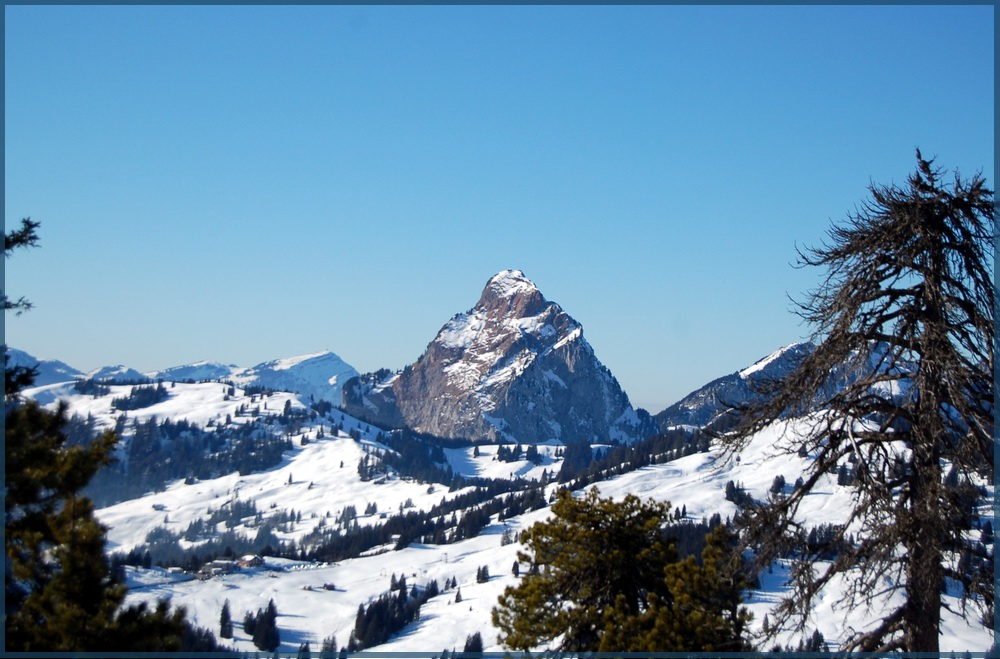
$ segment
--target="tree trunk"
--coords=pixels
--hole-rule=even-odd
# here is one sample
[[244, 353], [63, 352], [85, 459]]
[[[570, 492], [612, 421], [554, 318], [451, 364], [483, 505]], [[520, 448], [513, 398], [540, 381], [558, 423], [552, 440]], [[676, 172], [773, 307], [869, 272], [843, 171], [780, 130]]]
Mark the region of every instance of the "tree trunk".
[[938, 490], [940, 486], [940, 466], [932, 446], [915, 448], [914, 470], [911, 493], [912, 497], [913, 527], [908, 534], [906, 548], [909, 554], [907, 569], [907, 589], [908, 603], [904, 617], [905, 650], [912, 652], [939, 652], [941, 591], [944, 575], [942, 564], [942, 523], [939, 510]]

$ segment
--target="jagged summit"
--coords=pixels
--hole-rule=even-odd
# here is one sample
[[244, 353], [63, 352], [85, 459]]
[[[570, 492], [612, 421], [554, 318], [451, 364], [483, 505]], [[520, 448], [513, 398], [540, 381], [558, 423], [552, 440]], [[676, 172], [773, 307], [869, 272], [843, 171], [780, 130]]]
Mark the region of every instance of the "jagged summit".
[[478, 302], [475, 309], [492, 310], [507, 315], [512, 314], [519, 317], [534, 315], [546, 304], [546, 300], [539, 290], [531, 280], [527, 278], [521, 270], [508, 269], [497, 274], [488, 281]]
[[402, 426], [445, 437], [479, 439], [506, 439], [529, 442], [557, 439], [565, 441], [635, 441], [647, 431], [624, 392], [584, 338], [582, 326], [554, 302], [546, 300], [538, 288], [519, 270], [505, 270], [489, 279], [475, 307], [448, 320], [417, 361], [393, 379], [380, 381], [368, 375], [346, 385], [344, 403], [350, 413], [366, 417], [376, 424]]

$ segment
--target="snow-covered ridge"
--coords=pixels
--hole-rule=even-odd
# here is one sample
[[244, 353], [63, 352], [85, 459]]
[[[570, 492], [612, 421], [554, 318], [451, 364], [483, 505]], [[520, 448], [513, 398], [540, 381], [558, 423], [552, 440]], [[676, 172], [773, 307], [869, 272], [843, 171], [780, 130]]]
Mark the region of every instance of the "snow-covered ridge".
[[136, 370], [121, 364], [118, 365], [102, 367], [88, 372], [85, 377], [89, 379], [118, 382], [137, 381], [141, 381], [147, 379], [146, 375]]
[[335, 353], [327, 350], [295, 357], [272, 360], [253, 367], [253, 369], [262, 369], [266, 367], [276, 371], [281, 370], [287, 370], [306, 362], [313, 361], [323, 358], [337, 360], [341, 360]]
[[84, 373], [58, 361], [48, 360], [41, 361], [22, 351], [8, 349], [14, 365], [39, 366], [39, 377], [35, 380], [38, 386], [71, 382], [83, 378], [120, 383], [147, 380], [162, 380], [168, 382], [230, 380], [241, 386], [257, 385], [278, 391], [286, 391], [339, 405], [342, 400], [342, 387], [346, 381], [359, 375], [355, 369], [330, 350], [293, 357], [272, 360], [247, 368], [207, 360], [143, 373], [123, 365], [107, 366]]
[[186, 365], [172, 367], [158, 371], [153, 371], [146, 374], [152, 379], [162, 379], [166, 381], [187, 380], [197, 381], [228, 378], [234, 373], [240, 370], [236, 365], [228, 365], [218, 362], [205, 360]]
[[7, 354], [10, 367], [35, 368], [37, 374], [35, 380], [36, 385], [43, 385], [69, 381], [85, 376], [84, 373], [61, 361], [48, 359], [39, 359], [23, 351], [8, 347]]
[[531, 280], [527, 278], [521, 270], [513, 269], [509, 269], [501, 272], [490, 279], [487, 285], [487, 290], [497, 297], [508, 298], [527, 292], [538, 291], [537, 287]]
[[804, 342], [798, 342], [783, 347], [775, 351], [769, 355], [759, 360], [752, 365], [739, 371], [738, 376], [745, 379], [754, 374], [762, 372], [770, 365], [780, 360], [790, 354], [798, 354], [806, 349], [811, 347], [811, 344]]
[[292, 391], [304, 396], [327, 401], [339, 405], [342, 399], [342, 387], [346, 381], [358, 375], [356, 370], [330, 350], [296, 357], [274, 360], [234, 373], [232, 379], [241, 385], [255, 384], [277, 390]]

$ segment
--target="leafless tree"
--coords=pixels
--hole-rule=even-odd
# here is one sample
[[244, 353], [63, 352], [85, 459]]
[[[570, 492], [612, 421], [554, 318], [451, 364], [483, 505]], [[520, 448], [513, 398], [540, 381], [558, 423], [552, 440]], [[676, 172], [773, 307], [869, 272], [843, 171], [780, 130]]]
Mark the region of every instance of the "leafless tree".
[[[992, 570], [984, 570], [986, 555], [959, 560], [979, 550], [968, 532], [980, 486], [992, 475], [995, 288], [993, 282], [993, 252], [996, 235], [994, 196], [979, 173], [969, 180], [956, 173], [950, 185], [942, 179], [942, 171], [916, 151], [917, 167], [904, 186], [869, 186], [870, 198], [829, 232], [828, 243], [800, 252], [800, 266], [820, 266], [827, 271], [819, 286], [799, 305], [799, 313], [815, 330], [815, 347], [783, 381], [757, 382], [764, 402], [742, 409], [742, 422], [723, 438], [729, 451], [740, 451], [755, 433], [780, 420], [798, 416], [795, 427], [806, 434], [785, 433], [776, 448], [787, 453], [806, 452], [812, 459], [802, 486], [786, 497], [751, 505], [746, 515], [745, 541], [756, 549], [762, 565], [783, 554], [799, 557], [792, 570], [793, 587], [770, 625], [773, 632], [802, 622], [816, 595], [834, 580], [847, 579], [843, 606], [887, 606], [869, 628], [850, 630], [843, 650], [938, 652], [943, 584], [947, 578], [963, 585], [962, 609], [972, 604], [992, 626]], [[855, 463], [854, 499], [833, 561], [816, 566], [817, 555], [806, 547], [799, 507], [823, 476], [849, 460]], [[847, 542], [847, 527], [858, 531], [855, 542]]]

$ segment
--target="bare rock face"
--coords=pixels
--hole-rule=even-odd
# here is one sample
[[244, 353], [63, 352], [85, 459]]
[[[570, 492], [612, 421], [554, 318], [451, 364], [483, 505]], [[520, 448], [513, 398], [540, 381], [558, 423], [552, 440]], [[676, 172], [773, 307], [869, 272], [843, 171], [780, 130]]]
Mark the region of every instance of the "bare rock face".
[[634, 441], [650, 433], [652, 426], [647, 415], [637, 413], [611, 373], [600, 362], [583, 336], [583, 328], [557, 304], [546, 300], [537, 287], [518, 270], [505, 270], [489, 280], [477, 304], [470, 311], [456, 315], [441, 329], [420, 358], [396, 376], [362, 376], [345, 386], [344, 402], [349, 413], [361, 415], [377, 424], [405, 427], [447, 438], [505, 439], [534, 443], [556, 438], [566, 442]]

